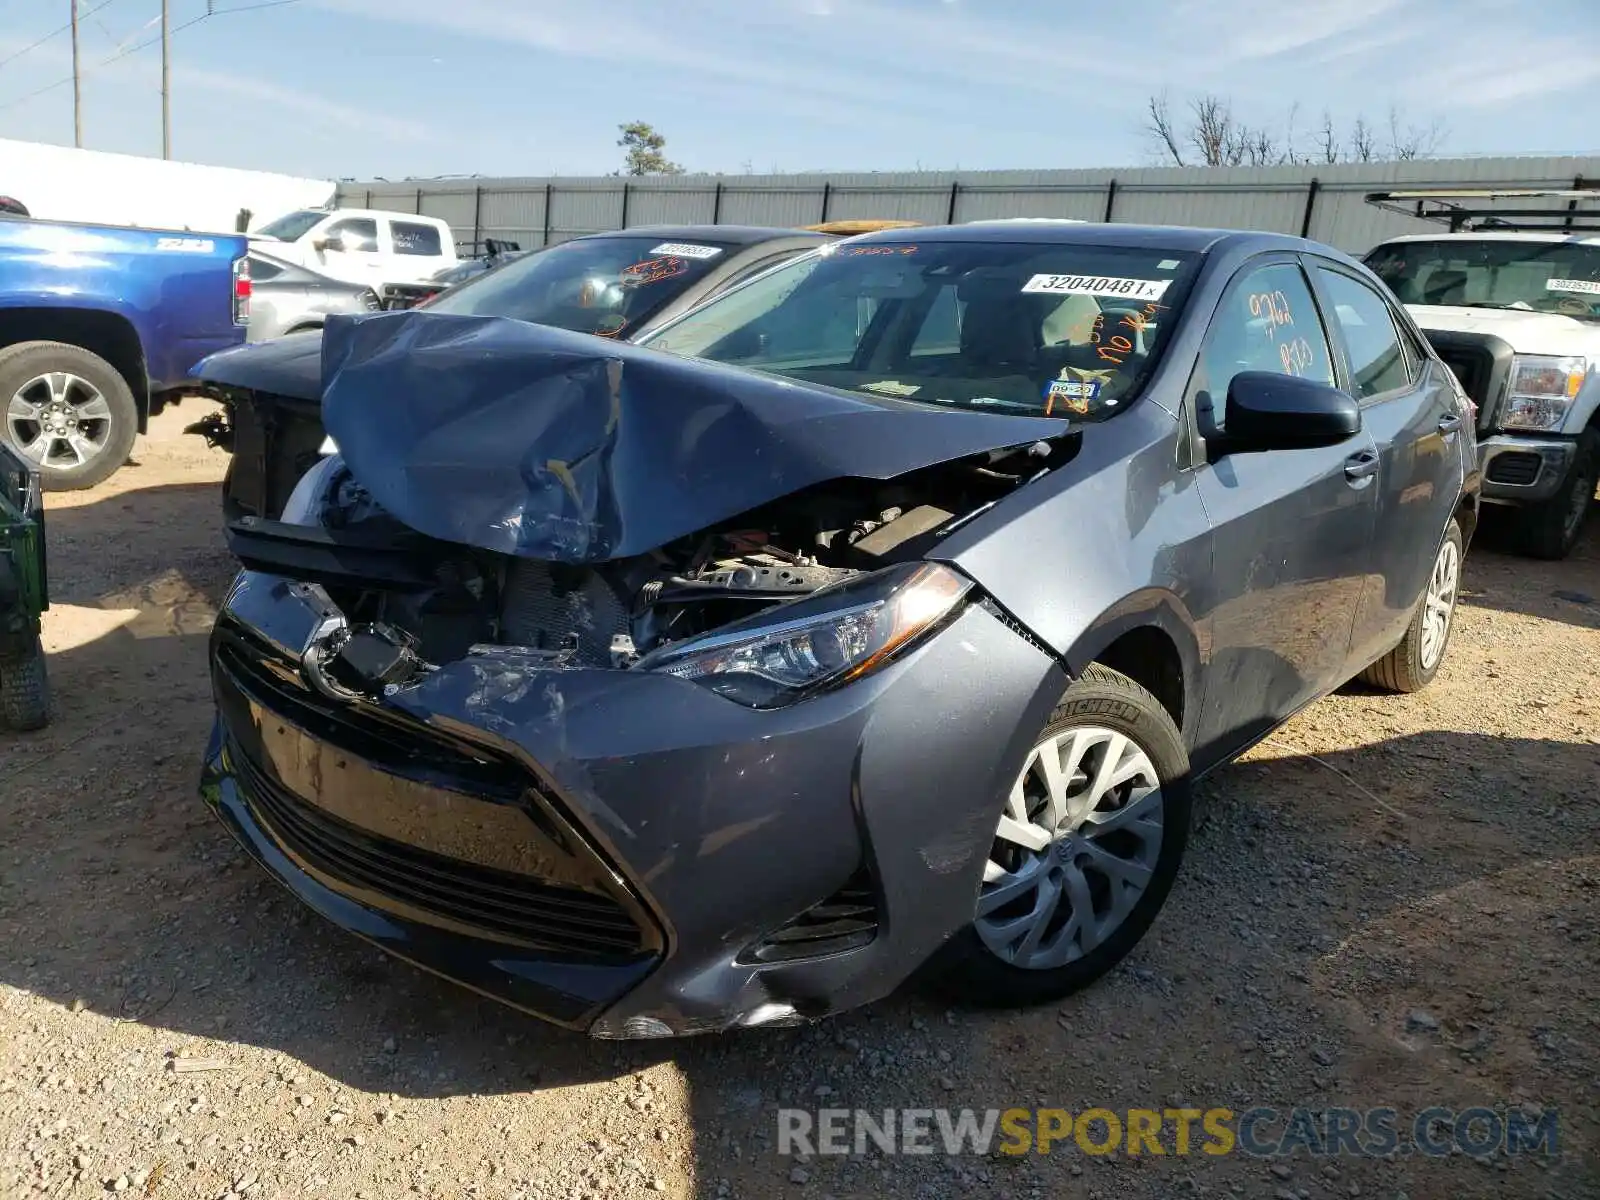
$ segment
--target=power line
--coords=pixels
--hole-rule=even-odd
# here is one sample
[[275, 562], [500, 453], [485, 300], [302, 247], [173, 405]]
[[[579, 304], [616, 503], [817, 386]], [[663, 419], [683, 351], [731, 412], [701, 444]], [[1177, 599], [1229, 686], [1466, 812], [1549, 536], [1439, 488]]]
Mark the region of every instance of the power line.
[[[262, 0], [262, 2], [202, 14], [171, 28], [169, 37], [204, 21], [213, 16], [218, 17], [262, 9], [279, 7], [300, 2], [300, 0]], [[7, 111], [41, 95], [71, 83], [72, 77], [68, 76], [0, 105], [0, 112]], [[93, 65], [90, 70], [98, 70], [132, 54], [157, 44], [163, 39], [158, 35], [129, 47]], [[116, 0], [102, 0], [101, 4], [84, 15], [97, 11]]]
[[[40, 38], [34, 42], [0, 60], [0, 68], [59, 36], [70, 31], [73, 26], [69, 23]], [[84, 20], [112, 4], [117, 0], [104, 0], [99, 4], [79, 15], [79, 21]]]

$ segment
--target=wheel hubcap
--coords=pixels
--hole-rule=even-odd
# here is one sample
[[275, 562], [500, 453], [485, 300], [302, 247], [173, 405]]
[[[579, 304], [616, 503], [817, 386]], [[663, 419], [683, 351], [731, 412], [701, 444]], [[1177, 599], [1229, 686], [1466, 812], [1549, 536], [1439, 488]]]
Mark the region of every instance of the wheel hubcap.
[[1441, 548], [1426, 591], [1420, 654], [1423, 670], [1432, 670], [1441, 658], [1447, 642], [1457, 595], [1460, 561], [1460, 552], [1454, 542], [1447, 540]]
[[68, 372], [52, 372], [34, 377], [16, 390], [6, 406], [6, 429], [9, 439], [23, 456], [44, 469], [69, 469], [86, 464], [105, 451], [111, 435], [112, 413], [102, 393], [92, 383]]
[[1124, 734], [1088, 725], [1049, 737], [1035, 747], [1008, 797], [985, 868], [973, 926], [984, 945], [1001, 960], [1026, 969], [1050, 969], [1079, 959], [1105, 941], [1122, 923], [1149, 886], [1159, 857], [1164, 827], [1159, 776], [1145, 751]]

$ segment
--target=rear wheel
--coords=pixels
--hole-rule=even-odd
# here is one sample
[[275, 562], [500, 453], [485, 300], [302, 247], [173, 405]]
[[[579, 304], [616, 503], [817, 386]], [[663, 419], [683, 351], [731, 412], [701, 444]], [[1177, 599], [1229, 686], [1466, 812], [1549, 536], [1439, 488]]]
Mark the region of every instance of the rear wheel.
[[41, 486], [47, 490], [76, 490], [90, 487], [109, 477], [127, 461], [137, 434], [138, 413], [131, 388], [110, 363], [80, 346], [41, 341], [17, 344], [0, 351], [0, 436], [39, 470]]
[[1058, 999], [1094, 981], [1121, 960], [1145, 934], [1169, 894], [1186, 846], [1190, 821], [1189, 767], [1179, 730], [1156, 698], [1128, 677], [1095, 664], [1069, 688], [1038, 739], [1004, 804], [976, 900], [973, 922], [951, 942], [937, 977], [944, 988], [966, 1002], [994, 1006], [1034, 1005]]
[[1385, 690], [1402, 693], [1415, 692], [1428, 685], [1436, 675], [1443, 661], [1452, 629], [1463, 556], [1463, 539], [1458, 523], [1453, 519], [1447, 528], [1422, 598], [1401, 643], [1381, 659], [1366, 668], [1360, 675], [1362, 681]]
[[20, 731], [36, 730], [45, 726], [49, 718], [49, 692], [44, 651], [36, 634], [20, 655], [0, 657], [0, 725]]
[[1531, 557], [1552, 560], [1564, 559], [1570, 554], [1580, 537], [1600, 478], [1600, 431], [1587, 429], [1580, 435], [1572, 464], [1558, 491], [1549, 500], [1517, 510], [1515, 518], [1514, 544], [1517, 550]]

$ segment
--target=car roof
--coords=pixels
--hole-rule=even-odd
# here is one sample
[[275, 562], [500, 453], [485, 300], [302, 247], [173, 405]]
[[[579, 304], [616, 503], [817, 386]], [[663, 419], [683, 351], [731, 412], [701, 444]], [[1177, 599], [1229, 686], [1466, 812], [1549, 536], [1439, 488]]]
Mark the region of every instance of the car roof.
[[1403, 235], [1386, 239], [1381, 245], [1412, 242], [1434, 242], [1460, 240], [1467, 241], [1519, 241], [1546, 244], [1569, 242], [1576, 245], [1600, 245], [1600, 234], [1569, 234], [1559, 230], [1541, 231], [1513, 231], [1486, 229], [1485, 230], [1450, 232], [1443, 229], [1434, 234]]
[[896, 242], [913, 238], [920, 242], [978, 243], [983, 242], [1059, 245], [1116, 246], [1183, 251], [1205, 254], [1226, 250], [1253, 252], [1276, 249], [1304, 251], [1344, 257], [1338, 250], [1309, 240], [1276, 233], [1169, 226], [1152, 226], [1121, 223], [1087, 223], [1007, 221], [988, 223], [980, 222], [875, 233], [855, 238], [853, 242]]
[[790, 228], [714, 224], [666, 225], [632, 226], [625, 229], [600, 232], [571, 240], [586, 240], [621, 237], [658, 237], [664, 240], [681, 241], [708, 241], [741, 246], [758, 244], [779, 239], [795, 239], [820, 243], [835, 240], [827, 235]]

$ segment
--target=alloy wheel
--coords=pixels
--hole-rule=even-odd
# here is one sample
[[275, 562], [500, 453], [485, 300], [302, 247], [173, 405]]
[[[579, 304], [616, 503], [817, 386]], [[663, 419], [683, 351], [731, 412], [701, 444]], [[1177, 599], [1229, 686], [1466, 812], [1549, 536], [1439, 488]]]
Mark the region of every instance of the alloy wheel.
[[1425, 593], [1422, 633], [1420, 649], [1420, 665], [1424, 671], [1431, 671], [1440, 661], [1447, 643], [1457, 595], [1461, 557], [1459, 548], [1453, 539], [1446, 539], [1441, 547]]
[[1163, 831], [1163, 802], [1159, 777], [1147, 753], [1129, 736], [1104, 727], [1082, 726], [1049, 735], [1034, 748], [1008, 797], [984, 871], [973, 927], [984, 946], [1001, 960], [1026, 970], [1047, 970], [1078, 960], [1105, 942], [1126, 919], [1150, 885], [1160, 854]]
[[7, 404], [6, 419], [11, 442], [23, 456], [42, 468], [64, 470], [80, 467], [104, 453], [112, 434], [113, 414], [104, 396], [92, 383], [70, 372], [56, 371], [37, 376], [18, 387]]

